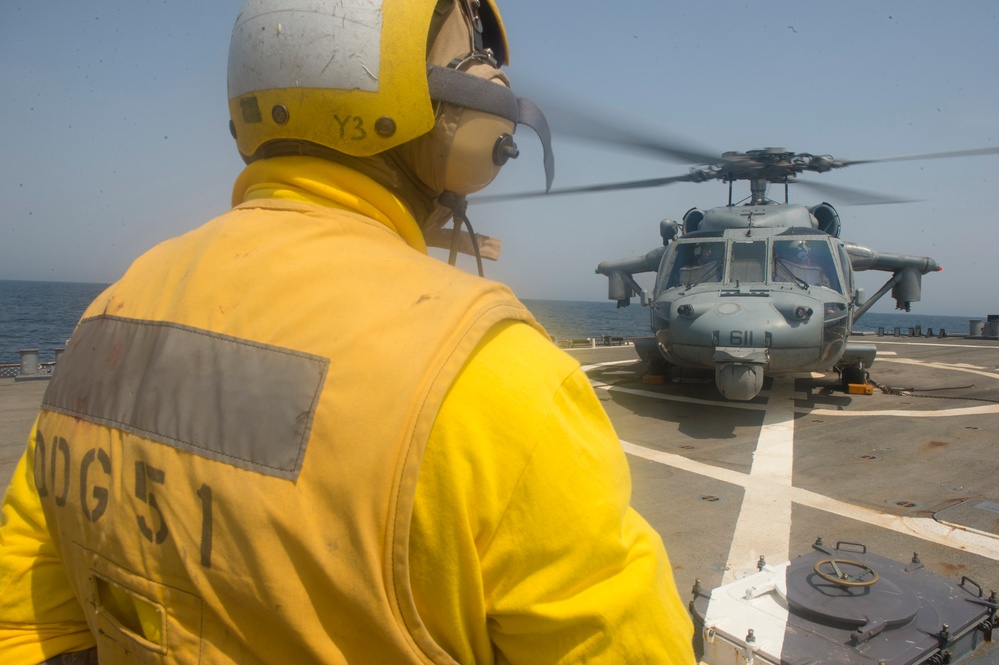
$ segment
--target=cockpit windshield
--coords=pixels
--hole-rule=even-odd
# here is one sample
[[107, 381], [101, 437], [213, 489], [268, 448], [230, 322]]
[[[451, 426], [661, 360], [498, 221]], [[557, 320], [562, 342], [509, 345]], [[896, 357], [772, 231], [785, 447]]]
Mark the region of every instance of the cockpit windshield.
[[706, 241], [694, 243], [677, 243], [675, 253], [669, 275], [665, 288], [687, 287], [706, 282], [721, 282], [724, 270], [724, 255], [725, 243], [721, 241]]
[[818, 240], [774, 240], [772, 278], [773, 282], [794, 282], [809, 286], [823, 286], [840, 292], [840, 283], [828, 243]]
[[[814, 286], [826, 287], [841, 293], [841, 280], [828, 242], [820, 239], [802, 239], [775, 237], [765, 240], [721, 239], [679, 241], [674, 244], [660, 275], [667, 277], [664, 286], [656, 288], [689, 288], [698, 284], [724, 282], [728, 284], [781, 283], [796, 284], [804, 289]], [[767, 264], [768, 254], [770, 258], [769, 271]]]

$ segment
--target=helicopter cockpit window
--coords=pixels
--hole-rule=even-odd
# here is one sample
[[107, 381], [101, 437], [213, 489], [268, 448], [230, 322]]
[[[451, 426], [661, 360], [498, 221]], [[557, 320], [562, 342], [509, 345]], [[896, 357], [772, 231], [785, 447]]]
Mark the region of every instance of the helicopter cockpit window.
[[766, 254], [766, 241], [746, 241], [744, 242], [734, 242], [732, 246], [731, 265], [728, 279], [728, 283], [747, 282], [764, 282], [765, 278]]
[[724, 271], [724, 242], [720, 241], [709, 241], [711, 242], [677, 243], [669, 278], [665, 288], [672, 288], [682, 286], [687, 287], [706, 282], [720, 282]]
[[822, 286], [841, 292], [840, 282], [828, 243], [818, 240], [774, 240], [772, 275], [773, 282], [788, 282], [797, 283], [803, 286]]

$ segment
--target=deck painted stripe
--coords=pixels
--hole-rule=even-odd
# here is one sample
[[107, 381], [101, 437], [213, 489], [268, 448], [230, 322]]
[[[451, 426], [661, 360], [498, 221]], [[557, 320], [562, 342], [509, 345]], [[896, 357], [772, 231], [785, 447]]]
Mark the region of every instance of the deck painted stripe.
[[913, 365], [973, 374], [994, 379], [998, 377], [994, 371], [985, 370], [972, 365], [964, 364], [931, 363], [913, 359], [885, 359], [884, 362], [908, 365]]
[[581, 367], [581, 368], [584, 373], [594, 369], [605, 367], [630, 364], [636, 364], [639, 360], [622, 360], [618, 361], [612, 361], [595, 364], [585, 365]]
[[[836, 417], [896, 417], [917, 418], [960, 417], [982, 415], [999, 414], [999, 404], [989, 404], [980, 406], [930, 410], [914, 408], [909, 410], [903, 409], [855, 411], [795, 407], [795, 413]], [[595, 380], [591, 378], [590, 383], [596, 389], [626, 393], [664, 401], [691, 404], [696, 404], [744, 410], [765, 411], [768, 407], [763, 404], [701, 399], [612, 385]], [[602, 363], [598, 365], [590, 365], [583, 367], [584, 371], [622, 363]], [[962, 369], [957, 367], [935, 364], [927, 364], [927, 366], [943, 369]], [[995, 374], [984, 372], [973, 372], [991, 378], [997, 378]], [[883, 362], [907, 362], [902, 360], [886, 359]], [[798, 394], [797, 399], [804, 399], [808, 396]], [[761, 391], [761, 395], [765, 395], [766, 391]]]
[[798, 412], [817, 416], [836, 417], [894, 417], [917, 418], [960, 417], [995, 414], [999, 414], [999, 404], [990, 404], [973, 407], [962, 407], [950, 409], [924, 410], [915, 409], [909, 410], [900, 409], [892, 410], [842, 411], [827, 409], [816, 409], [798, 408]]
[[[768, 562], [782, 562], [790, 560], [790, 548], [794, 430], [794, 380], [773, 381], [747, 484], [744, 488], [744, 496], [732, 538], [722, 586], [757, 573], [761, 557]], [[789, 612], [787, 606], [772, 607], [771, 620], [758, 627], [757, 645], [768, 654], [782, 654]], [[717, 626], [726, 620], [726, 613], [731, 607], [727, 599], [711, 599], [705, 612], [705, 626]]]
[[677, 395], [670, 395], [644, 390], [616, 386], [590, 379], [593, 389], [610, 390], [666, 401], [690, 404], [696, 404], [746, 410], [763, 411], [767, 408], [765, 404], [734, 402], [725, 402], [718, 400], [710, 400], [693, 398]]
[[756, 572], [757, 563], [761, 555], [768, 561], [788, 561], [791, 524], [791, 501], [794, 436], [794, 404], [793, 381], [774, 381], [757, 444], [749, 476], [752, 482], [747, 485], [728, 558], [723, 584]]
[[[999, 562], [999, 538], [977, 532], [971, 532], [938, 523], [930, 518], [911, 518], [888, 514], [847, 503], [800, 488], [792, 487], [790, 493], [792, 502], [931, 542], [948, 547], [970, 552]], [[767, 489], [766, 482], [750, 475], [688, 459], [683, 456], [647, 448], [621, 440], [621, 445], [627, 454], [745, 488], [756, 485], [761, 492]]]
[[943, 347], [958, 348], [973, 348], [978, 349], [989, 348], [976, 344], [962, 344], [918, 342], [904, 342], [873, 340], [869, 340], [875, 344], [891, 345], [918, 346]]

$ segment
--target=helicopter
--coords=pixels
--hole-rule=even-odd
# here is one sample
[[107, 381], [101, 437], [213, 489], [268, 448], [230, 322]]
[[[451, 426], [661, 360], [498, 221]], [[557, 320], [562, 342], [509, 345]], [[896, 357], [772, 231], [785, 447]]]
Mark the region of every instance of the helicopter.
[[[636, 348], [654, 375], [668, 375], [672, 366], [714, 369], [716, 386], [725, 399], [741, 401], [753, 399], [762, 389], [765, 376], [837, 369], [845, 385], [866, 383], [866, 371], [875, 360], [876, 346], [849, 340], [853, 324], [890, 290], [898, 308], [910, 311], [912, 303], [921, 300], [921, 276], [943, 269], [930, 257], [879, 253], [839, 238], [841, 226], [838, 211], [826, 201], [810, 207], [789, 202], [788, 189], [792, 176], [802, 171], [826, 171], [839, 165], [831, 157], [792, 153], [776, 147], [742, 153], [724, 153], [725, 162], [692, 172], [688, 177], [695, 181], [721, 179], [729, 183], [729, 204], [706, 210], [692, 208], [682, 217], [682, 227], [670, 219], [659, 223], [663, 244], [642, 257], [601, 262], [595, 271], [609, 278], [608, 297], [625, 307], [636, 293], [648, 307], [653, 337], [636, 341]], [[854, 272], [875, 269], [892, 273], [884, 286], [869, 300], [855, 284]], [[748, 179], [751, 191], [750, 199], [739, 206], [732, 202], [733, 184]], [[651, 296], [636, 283], [635, 273], [656, 272], [655, 286]], [[767, 184], [785, 184], [783, 203], [766, 197]]]
[[[725, 153], [715, 158], [698, 150], [603, 133], [600, 139], [682, 158], [702, 165], [677, 176], [522, 193], [489, 197], [486, 201], [655, 187], [676, 183], [720, 180], [728, 184], [728, 204], [708, 209], [690, 208], [679, 223], [668, 218], [660, 222], [661, 244], [642, 256], [600, 262], [595, 272], [608, 278], [608, 296], [619, 308], [629, 306], [636, 295], [649, 310], [652, 336], [635, 339], [636, 352], [649, 366], [647, 377], [669, 377], [675, 368], [713, 369], [716, 388], [727, 400], [748, 401], [760, 394], [766, 376], [837, 371], [845, 391], [853, 384], [865, 384], [876, 355], [876, 345], [851, 340], [854, 323], [889, 291], [900, 309], [908, 312], [921, 298], [921, 276], [943, 270], [931, 257], [883, 253], [840, 239], [841, 223], [838, 211], [828, 201], [809, 206], [789, 202], [789, 187], [796, 183], [834, 194], [854, 204], [901, 203], [907, 200], [795, 179], [804, 172], [822, 173], [858, 164], [994, 154], [999, 147], [862, 160], [848, 160], [775, 148]], [[854, 274], [868, 269], [891, 273], [884, 285], [870, 299], [856, 283]], [[735, 182], [749, 182], [751, 196], [738, 202], [733, 200]], [[651, 294], [633, 276], [647, 272], [656, 274]], [[782, 202], [767, 197], [769, 185], [784, 185]], [[596, 137], [590, 128], [580, 136]]]

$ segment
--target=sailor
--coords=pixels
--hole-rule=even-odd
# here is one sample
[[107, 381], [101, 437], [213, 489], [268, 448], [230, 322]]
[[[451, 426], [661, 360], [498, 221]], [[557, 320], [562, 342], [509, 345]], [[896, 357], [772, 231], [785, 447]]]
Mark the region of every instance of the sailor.
[[692, 663], [692, 624], [677, 594], [663, 542], [630, 505], [630, 476], [617, 437], [578, 364], [557, 348], [509, 289], [428, 257], [427, 243], [453, 215], [463, 221], [462, 197], [486, 186], [516, 150], [511, 137], [520, 121], [546, 131], [537, 108], [514, 95], [500, 66], [507, 62], [506, 31], [492, 0], [354, 0], [332, 4], [287, 0], [246, 0], [232, 33], [228, 77], [232, 135], [247, 166], [235, 182], [232, 211], [149, 251], [87, 309], [63, 356], [4, 501], [0, 546], [0, 660], [7, 665], [85, 661], [184, 663]]
[[775, 262], [774, 279], [778, 281], [788, 281], [787, 276], [781, 273], [786, 272], [795, 278], [802, 280], [809, 285], [829, 287], [832, 283], [830, 277], [833, 267], [827, 262], [820, 262], [817, 256], [819, 252], [813, 252], [806, 241], [794, 241], [792, 242], [780, 242], [775, 250], [775, 256], [781, 260]]
[[697, 257], [697, 265], [706, 265], [712, 263], [716, 260], [714, 256], [714, 243], [700, 243], [695, 249], [695, 253]]

